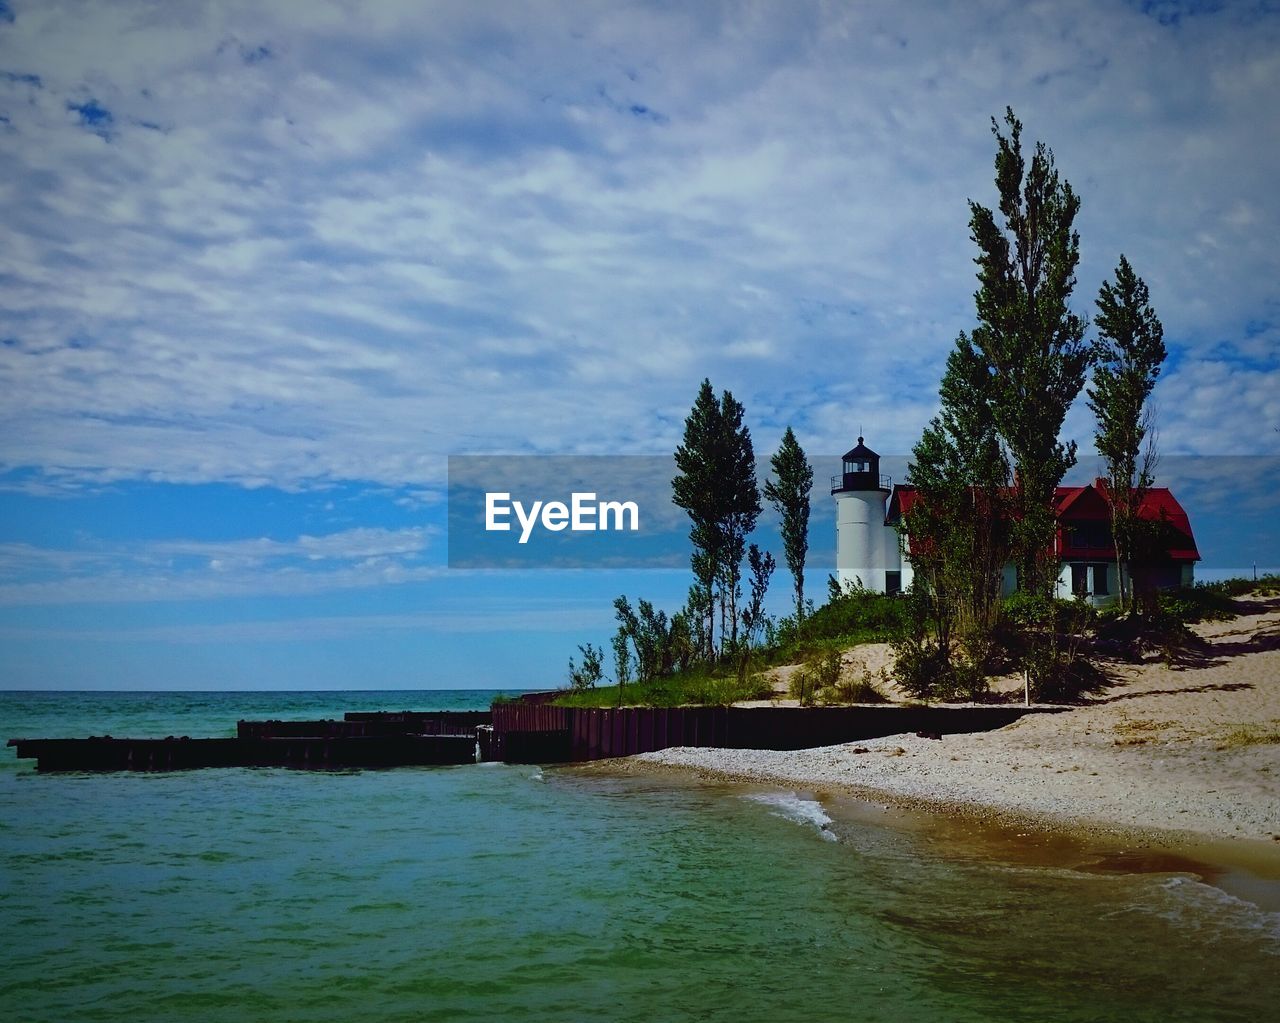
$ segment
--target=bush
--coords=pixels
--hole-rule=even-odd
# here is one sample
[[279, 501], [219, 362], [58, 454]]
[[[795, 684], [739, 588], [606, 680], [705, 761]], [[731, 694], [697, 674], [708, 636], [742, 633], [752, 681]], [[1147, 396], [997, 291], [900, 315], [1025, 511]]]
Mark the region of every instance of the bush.
[[893, 645], [895, 657], [893, 676], [908, 695], [919, 700], [937, 699], [950, 684], [951, 672], [949, 660], [945, 651], [930, 639], [909, 635]]
[[710, 705], [725, 706], [742, 701], [769, 699], [774, 695], [772, 683], [762, 674], [753, 674], [742, 677], [734, 674], [705, 676], [700, 680], [701, 684], [689, 686], [686, 691], [687, 702]]
[[[1227, 621], [1239, 614], [1239, 608], [1233, 598], [1236, 587], [1225, 584], [1198, 584], [1198, 585], [1160, 593], [1158, 597], [1158, 617], [1186, 624], [1191, 624], [1204, 621]], [[1244, 582], [1242, 580], [1230, 580], [1226, 583]]]
[[824, 704], [876, 704], [888, 702], [888, 698], [876, 684], [870, 672], [864, 669], [860, 674], [853, 678], [838, 677], [834, 683], [818, 691], [818, 700]]
[[790, 695], [798, 700], [802, 706], [812, 706], [817, 699], [819, 692], [835, 685], [839, 680], [842, 666], [841, 655], [838, 650], [831, 649], [822, 651], [811, 656], [791, 676], [789, 687]]

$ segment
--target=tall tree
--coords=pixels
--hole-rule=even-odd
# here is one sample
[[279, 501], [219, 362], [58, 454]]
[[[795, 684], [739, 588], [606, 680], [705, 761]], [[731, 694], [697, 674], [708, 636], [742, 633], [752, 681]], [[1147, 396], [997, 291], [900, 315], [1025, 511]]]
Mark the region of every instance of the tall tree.
[[720, 528], [723, 505], [718, 475], [720, 470], [721, 409], [709, 379], [704, 379], [689, 415], [686, 419], [683, 441], [673, 454], [678, 472], [672, 483], [674, 503], [685, 510], [691, 520], [690, 539], [694, 548], [691, 563], [697, 589], [703, 598], [697, 605], [705, 616], [699, 624], [700, 644], [710, 656], [714, 651], [714, 592], [720, 569], [723, 539]]
[[913, 449], [908, 477], [921, 498], [908, 514], [907, 528], [912, 540], [912, 559], [916, 575], [929, 589], [935, 639], [942, 661], [951, 663], [954, 644], [962, 645], [973, 668], [983, 668], [997, 616], [1003, 566], [1008, 554], [1008, 464], [997, 434], [992, 407], [993, 378], [969, 337], [962, 332], [949, 358], [940, 388], [941, 408]]
[[770, 461], [775, 478], [765, 481], [764, 494], [780, 516], [785, 561], [793, 577], [796, 607], [796, 623], [801, 623], [804, 615], [804, 568], [808, 547], [808, 525], [810, 514], [810, 495], [813, 483], [813, 470], [789, 425], [778, 448]]
[[1060, 181], [1051, 150], [1037, 142], [1029, 167], [1021, 152], [1021, 123], [1009, 107], [1004, 119], [1008, 135], [991, 119], [997, 146], [995, 165], [1000, 222], [993, 211], [971, 200], [971, 237], [978, 247], [979, 288], [975, 295], [979, 324], [972, 334], [973, 349], [983, 357], [992, 380], [992, 413], [997, 433], [1010, 452], [1017, 480], [1014, 537], [1023, 588], [1036, 595], [1051, 595], [1056, 571], [1052, 556], [1055, 531], [1054, 491], [1076, 459], [1076, 443], [1058, 441], [1065, 414], [1082, 389], [1091, 354], [1083, 339], [1086, 323], [1068, 308], [1079, 257], [1079, 236], [1072, 226], [1081, 203], [1068, 182]]
[[[1146, 403], [1158, 377], [1166, 354], [1161, 323], [1150, 304], [1148, 288], [1122, 253], [1115, 274], [1115, 282], [1104, 281], [1098, 294], [1096, 322], [1099, 336], [1094, 345], [1095, 367], [1087, 401], [1097, 420], [1095, 439], [1097, 449], [1105, 461], [1122, 606], [1132, 613], [1137, 598], [1124, 567], [1135, 568], [1137, 511], [1152, 480], [1156, 452], [1149, 436], [1150, 416]], [[1150, 441], [1144, 454], [1143, 441]]]
[[705, 650], [715, 653], [714, 624], [717, 602], [722, 624], [722, 642], [736, 643], [738, 626], [737, 604], [741, 594], [741, 568], [747, 537], [751, 534], [761, 510], [755, 472], [755, 457], [749, 430], [743, 421], [744, 408], [726, 389], [718, 402], [709, 380], [704, 380], [686, 423], [683, 441], [674, 453], [678, 474], [672, 481], [674, 504], [685, 509], [691, 520], [690, 538], [694, 547], [691, 562], [697, 588], [708, 597], [705, 604], [707, 614], [703, 629]]
[[753, 531], [762, 509], [757, 481], [754, 449], [749, 429], [744, 422], [744, 408], [727, 389], [721, 396], [721, 486], [723, 502], [723, 516], [721, 520], [723, 585], [722, 590], [722, 609], [727, 618], [729, 629], [728, 641], [732, 649], [737, 646], [739, 617], [738, 606], [741, 596], [742, 561], [746, 553], [746, 539]]

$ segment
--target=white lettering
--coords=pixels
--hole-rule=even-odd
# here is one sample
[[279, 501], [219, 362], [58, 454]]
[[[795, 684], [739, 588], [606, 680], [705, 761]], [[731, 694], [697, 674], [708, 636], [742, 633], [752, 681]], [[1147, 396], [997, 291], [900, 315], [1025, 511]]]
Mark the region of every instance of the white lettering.
[[567, 529], [576, 532], [612, 531], [639, 531], [639, 511], [637, 503], [632, 501], [598, 501], [595, 492], [573, 492], [569, 503], [537, 500], [528, 505], [518, 500], [513, 501], [509, 492], [485, 492], [485, 531], [511, 531], [513, 527], [509, 519], [513, 514], [520, 527], [519, 544], [527, 544], [537, 524], [548, 531], [557, 532]]
[[[609, 529], [639, 531], [639, 518], [638, 505], [633, 501], [619, 502], [605, 501], [599, 505], [600, 527], [603, 531]], [[624, 512], [629, 513], [630, 517], [630, 525], [624, 525], [623, 516]], [[614, 524], [611, 528], [608, 524], [608, 517], [611, 512], [614, 517]]]
[[569, 509], [561, 502], [552, 501], [545, 504], [542, 513], [542, 526], [551, 531], [562, 531], [569, 523]]
[[596, 497], [595, 492], [574, 492], [571, 497], [572, 515], [570, 527], [572, 531], [595, 531], [597, 527], [595, 521], [588, 521], [588, 517], [594, 517], [595, 509], [593, 505], [588, 505], [587, 501], [594, 502]]
[[510, 514], [510, 506], [499, 506], [498, 501], [503, 500], [510, 500], [510, 494], [505, 492], [486, 492], [485, 527], [486, 531], [508, 531], [511, 527], [509, 522], [497, 522], [497, 515], [506, 516]]
[[542, 506], [542, 501], [535, 501], [526, 516], [524, 505], [517, 501], [512, 503], [521, 527], [520, 545], [526, 543], [537, 520], [539, 510]]

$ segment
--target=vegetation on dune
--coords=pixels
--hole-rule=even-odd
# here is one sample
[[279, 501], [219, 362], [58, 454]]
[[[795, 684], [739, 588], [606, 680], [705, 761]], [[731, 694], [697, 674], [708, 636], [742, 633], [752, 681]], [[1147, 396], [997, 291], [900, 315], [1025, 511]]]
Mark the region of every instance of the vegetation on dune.
[[[1096, 340], [1086, 341], [1087, 320], [1070, 309], [1080, 252], [1074, 223], [1081, 201], [1055, 167], [1053, 152], [1040, 142], [1024, 156], [1019, 119], [1007, 108], [1002, 124], [994, 119], [996, 208], [968, 203], [978, 282], [973, 328], [959, 334], [939, 386], [939, 410], [914, 446], [907, 476], [918, 498], [904, 514], [915, 581], [902, 596], [839, 590], [832, 578], [828, 601], [816, 610], [803, 594], [813, 470], [789, 425], [770, 464], [774, 476], [758, 487], [753, 444], [742, 403], [703, 379], [674, 456], [673, 500], [690, 518], [692, 584], [685, 606], [671, 613], [621, 595], [614, 604], [618, 628], [611, 641], [614, 685], [606, 686], [605, 651], [588, 642], [568, 664], [571, 705], [727, 703], [773, 695], [764, 673], [775, 665], [798, 664], [790, 680], [792, 696], [803, 704], [883, 700], [877, 678], [845, 669], [839, 651], [859, 643], [881, 641], [893, 644], [893, 679], [912, 699], [988, 701], [993, 676], [1021, 673], [1028, 700], [1074, 702], [1107, 684], [1098, 662], [1161, 653], [1170, 664], [1201, 649], [1188, 625], [1239, 614], [1247, 592], [1280, 593], [1280, 579], [1233, 580], [1157, 594], [1154, 567], [1163, 550], [1156, 527], [1137, 516], [1157, 461], [1148, 401], [1166, 355], [1162, 328], [1144, 283], [1123, 255], [1096, 297]], [[1060, 438], [1066, 414], [1086, 386], [1088, 404], [1096, 419], [1095, 442], [1105, 464], [1120, 604], [1099, 613], [1084, 599], [1057, 599], [1056, 489], [1076, 460], [1076, 442]], [[793, 577], [795, 613], [777, 620], [765, 613], [765, 596], [777, 564], [773, 554], [748, 541], [762, 511], [762, 495], [779, 515], [783, 560]], [[1009, 564], [1016, 568], [1018, 593], [1001, 597]]]
[[[674, 665], [667, 674], [648, 674], [642, 681], [623, 676], [624, 685], [582, 685], [566, 691], [555, 702], [578, 707], [718, 705], [777, 697], [767, 672], [776, 666], [799, 665], [790, 676], [788, 695], [805, 706], [884, 702], [884, 686], [891, 678], [911, 698], [926, 701], [987, 702], [999, 698], [989, 690], [988, 675], [967, 668], [961, 660], [943, 661], [936, 647], [911, 640], [922, 611], [912, 605], [923, 598], [922, 590], [892, 597], [861, 590], [839, 593], [833, 585], [829, 602], [809, 612], [799, 626], [793, 616], [767, 623], [770, 640], [751, 651], [746, 673], [735, 663]], [[1265, 576], [1258, 580], [1238, 578], [1160, 593], [1158, 613], [1144, 617], [1126, 616], [1117, 607], [1097, 611], [1081, 600], [1053, 600], [1046, 605], [1020, 593], [1000, 600], [986, 669], [993, 675], [1016, 672], [1032, 648], [1071, 666], [1069, 671], [1043, 672], [1037, 677], [1063, 680], [1060, 689], [1045, 685], [1033, 691], [1033, 698], [1046, 702], [1073, 702], [1107, 684], [1097, 665], [1109, 659], [1139, 660], [1154, 653], [1172, 663], [1203, 646], [1187, 626], [1198, 622], [1229, 619], [1249, 610], [1249, 597], [1280, 595], [1280, 576]], [[841, 651], [870, 642], [892, 642], [896, 660], [891, 670], [878, 674], [842, 666]], [[644, 601], [651, 632], [646, 643], [656, 642], [659, 613]], [[1029, 622], [1038, 628], [1050, 622], [1053, 633], [1028, 639]], [[668, 655], [649, 653], [649, 663], [662, 663]]]

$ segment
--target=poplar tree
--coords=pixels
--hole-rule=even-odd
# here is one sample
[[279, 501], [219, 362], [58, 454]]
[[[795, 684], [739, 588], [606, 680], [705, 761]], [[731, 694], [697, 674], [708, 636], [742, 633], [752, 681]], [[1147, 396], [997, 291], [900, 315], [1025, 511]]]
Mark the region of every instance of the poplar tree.
[[1136, 555], [1137, 511], [1151, 484], [1155, 458], [1155, 446], [1149, 443], [1144, 454], [1143, 443], [1149, 434], [1150, 416], [1146, 403], [1158, 377], [1166, 354], [1161, 323], [1150, 304], [1148, 288], [1122, 253], [1115, 274], [1115, 282], [1103, 281], [1096, 303], [1098, 335], [1093, 347], [1096, 365], [1087, 401], [1097, 420], [1095, 444], [1105, 463], [1122, 608], [1131, 613], [1136, 605], [1136, 593], [1122, 566], [1134, 567]]
[[714, 627], [717, 602], [721, 619], [721, 643], [737, 644], [738, 605], [742, 594], [742, 558], [746, 553], [746, 541], [760, 515], [760, 491], [755, 482], [755, 450], [751, 443], [751, 432], [742, 419], [745, 409], [729, 391], [722, 392], [718, 402], [711, 381], [704, 379], [685, 424], [685, 441], [676, 450], [677, 477], [671, 481], [672, 500], [690, 515], [689, 538], [694, 546], [690, 564], [700, 592], [710, 594], [704, 646], [715, 652]]
[[738, 607], [741, 596], [742, 563], [746, 552], [746, 539], [753, 531], [762, 509], [756, 475], [756, 461], [749, 429], [743, 421], [745, 409], [726, 389], [721, 397], [721, 480], [723, 511], [720, 527], [723, 537], [721, 567], [723, 578], [721, 602], [723, 620], [727, 620], [729, 633], [728, 640], [731, 650], [737, 646], [739, 617]]
[[1058, 441], [1065, 415], [1082, 388], [1092, 353], [1083, 340], [1086, 322], [1068, 308], [1079, 257], [1079, 235], [1072, 227], [1081, 203], [1068, 182], [1060, 181], [1051, 150], [1038, 141], [1028, 167], [1021, 149], [1021, 123], [1008, 107], [1004, 119], [1008, 135], [991, 119], [997, 146], [995, 164], [999, 219], [993, 211], [971, 200], [971, 237], [978, 247], [977, 327], [972, 334], [973, 348], [985, 361], [991, 381], [991, 409], [996, 430], [1010, 454], [1017, 480], [1014, 537], [1023, 590], [1042, 596], [1051, 596], [1056, 572], [1052, 560], [1056, 524], [1053, 500], [1056, 487], [1076, 461], [1076, 443]]
[[726, 389], [718, 402], [709, 380], [705, 378], [686, 421], [683, 442], [673, 454], [678, 472], [672, 483], [674, 504], [686, 510], [691, 520], [690, 539], [694, 547], [691, 563], [698, 592], [707, 595], [704, 649], [715, 654], [714, 623], [717, 602], [722, 624], [722, 643], [737, 644], [738, 604], [741, 594], [741, 568], [747, 538], [754, 528], [761, 510], [755, 472], [755, 458], [750, 433], [743, 420], [744, 408]]
[[907, 530], [912, 539], [911, 558], [917, 578], [928, 588], [937, 653], [944, 665], [952, 667], [953, 643], [962, 644], [975, 671], [984, 667], [998, 613], [1003, 566], [1008, 554], [1008, 464], [998, 436], [992, 406], [993, 379], [968, 335], [961, 333], [948, 360], [940, 388], [940, 409], [914, 447], [907, 477], [921, 498], [907, 515]]
[[780, 516], [785, 561], [793, 577], [796, 608], [796, 624], [801, 624], [804, 614], [804, 569], [808, 546], [808, 526], [810, 514], [810, 496], [813, 483], [813, 470], [789, 425], [778, 448], [770, 461], [775, 478], [765, 482], [764, 494]]
[[714, 654], [715, 585], [719, 574], [722, 538], [718, 524], [721, 516], [721, 493], [717, 477], [721, 428], [721, 411], [709, 379], [704, 379], [685, 425], [683, 442], [673, 454], [678, 473], [672, 482], [674, 503], [685, 510], [691, 521], [689, 537], [693, 547], [691, 566], [700, 599], [695, 603], [691, 596], [691, 604], [704, 613], [699, 625], [700, 644], [709, 657]]

